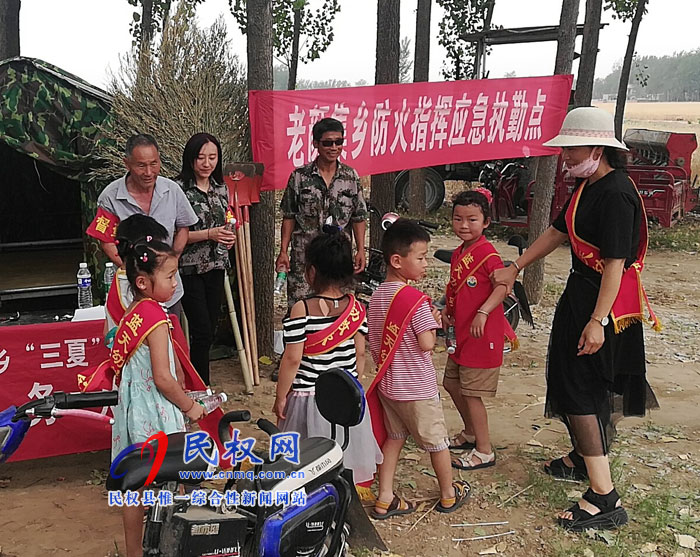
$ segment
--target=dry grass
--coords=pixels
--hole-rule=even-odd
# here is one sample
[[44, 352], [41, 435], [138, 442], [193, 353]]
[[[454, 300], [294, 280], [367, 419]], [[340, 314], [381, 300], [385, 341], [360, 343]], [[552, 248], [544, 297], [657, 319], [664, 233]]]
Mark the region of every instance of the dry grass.
[[[631, 102], [626, 105], [625, 113], [624, 128], [642, 128], [665, 131], [691, 133], [695, 133], [700, 143], [700, 102], [679, 102], [643, 103]], [[693, 155], [691, 167], [693, 176], [700, 174], [700, 148]], [[613, 114], [615, 107], [614, 103], [594, 103], [599, 107], [604, 109]]]
[[161, 176], [173, 177], [180, 172], [183, 146], [194, 133], [205, 131], [218, 137], [222, 145], [224, 161], [238, 161], [248, 159], [247, 97], [244, 70], [237, 58], [229, 53], [229, 42], [224, 21], [220, 18], [208, 29], [199, 29], [192, 15], [192, 5], [183, 1], [163, 34], [160, 44], [142, 60], [134, 50], [122, 59], [119, 70], [112, 78], [108, 88], [114, 95], [111, 124], [103, 131], [105, 138], [98, 153], [102, 162], [93, 173], [93, 177], [104, 183], [123, 173], [123, 149], [128, 137], [136, 133], [149, 133], [158, 139], [162, 163]]

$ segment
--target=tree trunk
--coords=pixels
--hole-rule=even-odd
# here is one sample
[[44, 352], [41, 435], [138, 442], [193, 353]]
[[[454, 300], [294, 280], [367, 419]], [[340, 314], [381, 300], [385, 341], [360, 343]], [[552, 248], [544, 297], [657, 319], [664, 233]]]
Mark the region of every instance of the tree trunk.
[[[375, 84], [399, 83], [400, 36], [400, 0], [377, 0], [377, 30]], [[372, 214], [370, 222], [370, 243], [372, 247], [378, 248], [381, 240], [381, 228], [380, 224], [381, 214], [393, 210], [395, 204], [394, 195], [394, 172], [371, 176], [370, 202], [379, 210], [380, 216]]]
[[150, 49], [150, 48], [154, 33], [153, 8], [153, 0], [142, 0], [141, 31], [141, 35], [140, 52], [143, 53]]
[[297, 75], [299, 58], [299, 45], [301, 28], [302, 8], [296, 8], [294, 11], [293, 32], [291, 56], [290, 60], [287, 90], [296, 90]]
[[[414, 57], [414, 82], [428, 82], [429, 76], [430, 34], [431, 0], [418, 0], [417, 6], [415, 48]], [[426, 202], [425, 187], [426, 173], [424, 169], [410, 170], [410, 181], [408, 194], [409, 198], [409, 212], [416, 216], [424, 216], [426, 212]]]
[[[259, 355], [272, 355], [274, 330], [273, 326], [274, 312], [273, 298], [275, 238], [274, 219], [276, 212], [274, 201], [274, 191], [261, 192], [260, 202], [252, 206], [250, 211], [251, 225], [251, 244], [253, 256], [252, 261], [254, 281], [254, 299], [256, 311], [258, 350]], [[247, 0], [247, 74], [249, 90], [271, 90], [273, 86], [273, 45], [272, 32], [273, 28], [272, 7], [272, 0]]]
[[602, 10], [602, 0], [587, 0], [581, 59], [580, 57], [575, 94], [575, 106], [590, 106], [592, 100], [592, 96], [597, 58], [600, 26]]
[[615, 134], [618, 139], [622, 141], [622, 132], [627, 92], [638, 32], [640, 24], [644, 14], [647, 0], [638, 0], [636, 10], [633, 18], [627, 47], [621, 71], [616, 104], [615, 117]]
[[[554, 192], [554, 185], [558, 156], [551, 156], [542, 158], [538, 166], [534, 187], [534, 197], [532, 210], [530, 216], [528, 234], [530, 244], [536, 240], [550, 225], [551, 206]], [[573, 60], [579, 4], [579, 0], [563, 0], [559, 27], [557, 51], [554, 74], [567, 74], [571, 72]], [[542, 295], [544, 276], [544, 260], [542, 259], [528, 266], [524, 275], [524, 284], [528, 298], [531, 303], [539, 303]]]
[[16, 57], [20, 55], [20, 31], [19, 26], [20, 0], [0, 0], [0, 61], [10, 58]]

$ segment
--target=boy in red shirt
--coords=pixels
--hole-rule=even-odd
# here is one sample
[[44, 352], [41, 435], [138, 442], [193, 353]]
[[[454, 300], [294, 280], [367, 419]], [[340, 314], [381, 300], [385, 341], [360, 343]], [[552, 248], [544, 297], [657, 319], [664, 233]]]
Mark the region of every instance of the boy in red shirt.
[[504, 337], [507, 325], [502, 304], [506, 294], [505, 285], [492, 286], [489, 276], [495, 269], [504, 267], [497, 251], [482, 234], [490, 223], [490, 191], [482, 189], [462, 192], [453, 200], [453, 232], [464, 242], [453, 253], [446, 295], [446, 306], [442, 314], [444, 327], [454, 326], [456, 337], [456, 350], [447, 360], [443, 385], [451, 396], [464, 422], [464, 430], [450, 441], [450, 449], [472, 449], [468, 455], [453, 458], [452, 467], [471, 470], [494, 466], [495, 457], [490, 440], [487, 414], [483, 398], [495, 396], [503, 357]]
[[387, 269], [386, 279], [373, 294], [369, 307], [369, 340], [371, 353], [378, 367], [377, 375], [366, 395], [375, 435], [384, 455], [384, 460], [379, 469], [379, 491], [372, 518], [382, 519], [415, 511], [415, 505], [394, 494], [393, 485], [397, 462], [406, 439], [410, 434], [418, 446], [428, 451], [439, 483], [441, 499], [435, 509], [448, 514], [460, 507], [470, 494], [469, 483], [462, 481], [453, 481], [447, 431], [437, 387], [437, 377], [431, 358], [441, 314], [431, 309], [428, 296], [408, 285], [408, 281], [420, 280], [425, 274], [429, 235], [421, 226], [407, 219], [397, 219], [386, 232], [382, 241], [382, 249]]

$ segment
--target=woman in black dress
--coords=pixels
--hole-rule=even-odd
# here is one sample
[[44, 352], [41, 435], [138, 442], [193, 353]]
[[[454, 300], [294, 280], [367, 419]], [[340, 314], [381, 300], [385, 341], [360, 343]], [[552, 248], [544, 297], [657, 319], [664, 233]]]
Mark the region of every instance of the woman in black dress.
[[585, 107], [572, 110], [565, 119], [559, 135], [544, 145], [562, 147], [562, 157], [567, 169], [577, 179], [577, 188], [555, 221], [512, 266], [494, 272], [493, 281], [511, 287], [520, 271], [529, 264], [546, 256], [568, 239], [572, 246], [572, 270], [555, 312], [548, 351], [546, 416], [560, 418], [567, 426], [574, 449], [568, 455], [548, 462], [544, 471], [558, 477], [590, 480], [590, 487], [579, 502], [559, 515], [559, 525], [578, 532], [588, 528], [610, 529], [625, 524], [628, 518], [611, 479], [608, 451], [614, 435], [614, 423], [624, 415], [643, 416], [646, 409], [658, 405], [647, 383], [642, 325], [647, 308], [656, 326], [658, 322], [649, 308], [641, 307], [646, 298], [636, 278], [641, 270], [646, 249], [646, 219], [641, 198], [624, 168], [623, 144], [615, 139], [613, 117], [599, 108]]

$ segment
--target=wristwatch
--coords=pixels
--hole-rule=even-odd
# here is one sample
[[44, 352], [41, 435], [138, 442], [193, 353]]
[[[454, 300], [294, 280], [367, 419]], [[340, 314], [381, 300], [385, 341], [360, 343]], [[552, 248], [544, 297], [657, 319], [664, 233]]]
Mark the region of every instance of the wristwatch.
[[599, 318], [594, 315], [591, 315], [591, 319], [599, 323], [601, 326], [606, 327], [609, 323], [609, 318], [608, 316], [602, 317], [604, 318]]

